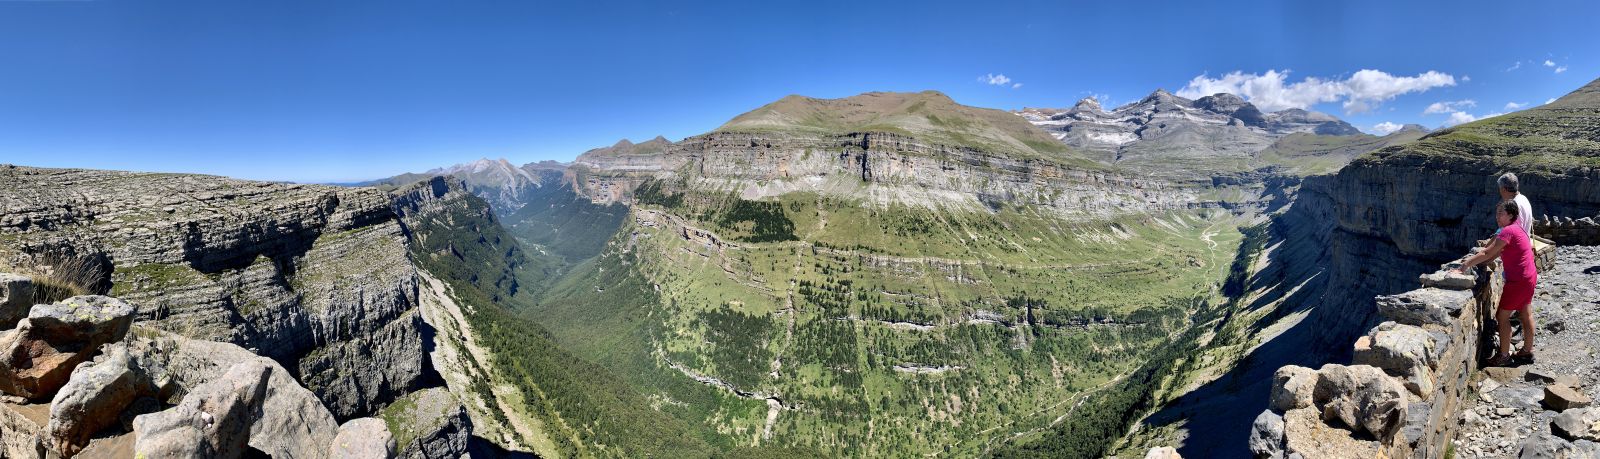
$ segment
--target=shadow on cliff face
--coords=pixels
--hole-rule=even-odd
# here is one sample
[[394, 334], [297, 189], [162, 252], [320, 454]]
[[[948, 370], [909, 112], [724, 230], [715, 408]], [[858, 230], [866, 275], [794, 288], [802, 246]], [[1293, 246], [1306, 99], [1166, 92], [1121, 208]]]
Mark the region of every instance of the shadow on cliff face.
[[533, 453], [513, 451], [509, 451], [484, 438], [475, 435], [469, 438], [468, 445], [468, 452], [473, 459], [485, 458], [532, 459], [540, 457]]
[[220, 241], [208, 240], [207, 228], [202, 228], [199, 222], [189, 222], [185, 227], [182, 247], [184, 260], [194, 269], [202, 273], [212, 274], [226, 270], [240, 270], [249, 267], [257, 257], [267, 257], [286, 275], [292, 274], [296, 260], [308, 253], [320, 235], [321, 221], [309, 225], [305, 222], [284, 222], [286, 226], [278, 226], [268, 222], [256, 225], [245, 225], [237, 228], [237, 232]]
[[428, 387], [445, 387], [445, 380], [434, 365], [432, 356], [437, 348], [436, 339], [437, 329], [425, 320], [418, 320], [419, 334], [422, 341], [422, 345], [421, 374], [413, 384], [414, 387], [406, 388], [407, 391]]
[[[1189, 432], [1179, 452], [1186, 457], [1249, 457], [1247, 438], [1255, 415], [1266, 408], [1272, 376], [1279, 366], [1293, 364], [1316, 366], [1328, 358], [1313, 345], [1322, 339], [1317, 335], [1328, 332], [1309, 315], [1252, 351], [1232, 371], [1172, 401], [1143, 421], [1147, 429], [1179, 424]], [[1318, 216], [1324, 209], [1320, 196], [1309, 196], [1273, 220], [1263, 268], [1250, 277], [1248, 291], [1256, 296], [1239, 312], [1246, 313], [1274, 307], [1264, 318], [1248, 327], [1251, 337], [1278, 320], [1309, 309], [1316, 314], [1327, 290], [1327, 265], [1309, 260], [1326, 260], [1331, 222]]]
[[1238, 309], [1244, 316], [1264, 310], [1268, 311], [1247, 328], [1247, 337], [1262, 341], [1227, 373], [1172, 401], [1142, 422], [1147, 428], [1178, 425], [1188, 432], [1179, 452], [1186, 457], [1249, 457], [1247, 441], [1254, 417], [1267, 407], [1272, 376], [1281, 365], [1298, 365], [1317, 368], [1326, 363], [1344, 363], [1351, 359], [1349, 343], [1376, 320], [1371, 298], [1405, 288], [1404, 278], [1415, 275], [1414, 261], [1389, 257], [1369, 261], [1376, 253], [1395, 253], [1392, 247], [1385, 241], [1337, 230], [1332, 217], [1333, 200], [1326, 192], [1330, 177], [1309, 177], [1291, 207], [1273, 219], [1261, 267], [1248, 281], [1248, 303]]
[[1254, 417], [1268, 406], [1270, 386], [1274, 372], [1283, 365], [1319, 366], [1325, 360], [1306, 351], [1302, 345], [1318, 332], [1310, 321], [1302, 321], [1277, 338], [1256, 349], [1239, 368], [1171, 402], [1144, 421], [1147, 427], [1159, 427], [1181, 422], [1188, 434], [1178, 452], [1185, 457], [1230, 458], [1248, 458], [1247, 440]]

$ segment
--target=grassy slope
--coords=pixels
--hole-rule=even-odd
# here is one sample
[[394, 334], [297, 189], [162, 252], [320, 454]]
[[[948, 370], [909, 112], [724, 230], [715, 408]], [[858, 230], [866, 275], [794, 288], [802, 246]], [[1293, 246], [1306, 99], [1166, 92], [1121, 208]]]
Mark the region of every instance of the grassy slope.
[[[766, 416], [763, 403], [691, 381], [667, 366], [675, 363], [750, 391], [779, 394], [788, 408], [780, 413], [769, 445], [817, 449], [825, 453], [882, 456], [934, 453], [976, 454], [1011, 432], [1045, 428], [1075, 395], [1128, 371], [1179, 328], [1197, 299], [1222, 281], [1239, 237], [1230, 220], [1181, 215], [1081, 227], [1024, 211], [1004, 210], [993, 216], [898, 208], [872, 208], [795, 193], [775, 202], [749, 205], [714, 197], [664, 200], [680, 207], [648, 207], [690, 217], [690, 223], [739, 246], [719, 253], [670, 229], [626, 225], [608, 254], [575, 270], [533, 311], [563, 346], [620, 374], [669, 411], [740, 443], [756, 444]], [[966, 321], [983, 310], [1009, 321], [1033, 317], [1033, 325], [1012, 328]], [[913, 374], [893, 370], [896, 365], [955, 368], [938, 374]], [[1128, 326], [1074, 326], [1096, 318], [1140, 323]], [[888, 323], [939, 324], [920, 332]], [[893, 257], [946, 259], [893, 262]]]
[[1285, 167], [1300, 175], [1317, 175], [1335, 172], [1360, 154], [1393, 145], [1400, 145], [1414, 141], [1423, 136], [1423, 131], [1407, 130], [1380, 137], [1364, 134], [1345, 136], [1336, 136], [1305, 134], [1294, 134], [1281, 138], [1270, 147], [1257, 154], [1257, 162]]
[[530, 190], [524, 196], [525, 206], [503, 219], [503, 226], [521, 242], [524, 247], [559, 257], [563, 264], [575, 264], [598, 255], [607, 241], [627, 217], [627, 208], [622, 204], [599, 205], [574, 193], [568, 185], [548, 182], [543, 186]]
[[[646, 451], [670, 457], [708, 457], [722, 450], [700, 436], [686, 434], [696, 430], [678, 418], [653, 409], [650, 400], [611, 371], [561, 349], [542, 326], [511, 311], [526, 308], [533, 301], [529, 292], [514, 286], [537, 283], [539, 275], [526, 269], [527, 259], [508, 234], [480, 210], [464, 208], [414, 224], [416, 235], [413, 255], [424, 268], [452, 286], [458, 301], [474, 308], [468, 319], [484, 345], [493, 352], [496, 379], [489, 384], [508, 384], [518, 388], [528, 405], [516, 408], [543, 421], [561, 454], [572, 456], [630, 456]], [[487, 205], [473, 196], [476, 207]]]
[[872, 92], [839, 99], [821, 99], [799, 96], [789, 96], [736, 117], [716, 130], [721, 132], [760, 131], [798, 132], [817, 134], [841, 134], [853, 132], [887, 132], [913, 136], [935, 143], [976, 148], [992, 152], [1015, 155], [1020, 158], [1042, 159], [1090, 168], [1102, 167], [1019, 116], [1004, 111], [960, 105], [936, 90], [917, 93]]
[[1596, 80], [1551, 103], [1530, 109], [1481, 120], [1437, 131], [1412, 144], [1382, 149], [1356, 160], [1381, 164], [1392, 161], [1433, 163], [1466, 162], [1490, 162], [1504, 169], [1562, 174], [1577, 168], [1589, 168], [1600, 166], [1600, 80]]

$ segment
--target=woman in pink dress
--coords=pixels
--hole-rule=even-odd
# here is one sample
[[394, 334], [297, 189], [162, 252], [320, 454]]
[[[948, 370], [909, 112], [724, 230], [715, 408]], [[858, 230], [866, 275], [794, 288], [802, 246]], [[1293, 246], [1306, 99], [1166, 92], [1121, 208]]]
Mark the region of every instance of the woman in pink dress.
[[[1461, 267], [1453, 270], [1458, 273], [1469, 270], [1474, 266], [1491, 260], [1498, 256], [1502, 262], [1505, 283], [1496, 316], [1499, 335], [1499, 354], [1488, 363], [1492, 366], [1504, 366], [1510, 363], [1512, 357], [1531, 360], [1533, 356], [1533, 341], [1534, 327], [1530, 307], [1538, 277], [1530, 237], [1518, 223], [1519, 209], [1517, 201], [1507, 200], [1497, 207], [1496, 216], [1500, 229], [1489, 247], [1465, 261]], [[1514, 311], [1519, 315], [1524, 336], [1522, 348], [1516, 355], [1510, 355], [1511, 329], [1509, 319]]]

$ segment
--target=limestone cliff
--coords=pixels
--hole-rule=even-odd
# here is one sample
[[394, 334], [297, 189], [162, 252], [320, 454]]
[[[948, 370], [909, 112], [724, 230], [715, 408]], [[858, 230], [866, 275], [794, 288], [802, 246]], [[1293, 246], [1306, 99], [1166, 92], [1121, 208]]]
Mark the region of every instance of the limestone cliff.
[[1025, 155], [898, 132], [871, 130], [822, 132], [802, 130], [719, 131], [689, 138], [665, 148], [660, 155], [622, 159], [588, 154], [579, 158], [569, 176], [585, 195], [598, 202], [630, 202], [633, 190], [649, 179], [683, 180], [690, 187], [731, 191], [746, 199], [759, 199], [794, 192], [810, 192], [868, 200], [872, 203], [982, 210], [1003, 202], [1036, 207], [1055, 214], [1100, 217], [1186, 208], [1199, 201], [1192, 191], [1169, 187], [1163, 182], [1119, 174], [1091, 162], [1069, 156]]
[[93, 267], [98, 276], [87, 288], [114, 293], [136, 307], [138, 318], [145, 325], [192, 338], [233, 343], [279, 362], [319, 397], [340, 420], [369, 415], [389, 401], [419, 386], [428, 371], [423, 350], [423, 323], [417, 312], [417, 273], [407, 258], [406, 238], [386, 194], [378, 190], [246, 181], [207, 176], [2, 166], [0, 178], [0, 264], [22, 272], [46, 272], [69, 265]]

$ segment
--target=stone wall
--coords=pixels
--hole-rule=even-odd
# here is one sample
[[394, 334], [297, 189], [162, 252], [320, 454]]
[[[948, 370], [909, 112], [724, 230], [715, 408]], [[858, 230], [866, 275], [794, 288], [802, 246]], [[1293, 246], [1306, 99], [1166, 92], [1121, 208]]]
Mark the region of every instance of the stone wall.
[[1596, 222], [1596, 217], [1588, 217], [1577, 219], [1566, 217], [1554, 217], [1546, 215], [1534, 221], [1533, 232], [1537, 235], [1548, 239], [1562, 245], [1578, 245], [1589, 246], [1600, 245], [1600, 222]]
[[[1431, 458], [1444, 457], [1457, 432], [1457, 421], [1480, 363], [1489, 357], [1492, 329], [1486, 325], [1495, 311], [1504, 280], [1489, 269], [1480, 269], [1476, 275], [1451, 275], [1446, 270], [1459, 264], [1451, 262], [1437, 272], [1420, 276], [1421, 288], [1394, 295], [1379, 296], [1373, 301], [1381, 322], [1355, 341], [1351, 366], [1328, 364], [1317, 370], [1292, 365], [1280, 368], [1273, 377], [1270, 407], [1257, 416], [1248, 442], [1256, 457], [1402, 457]], [[1541, 263], [1547, 263], [1548, 246], [1541, 251]]]

